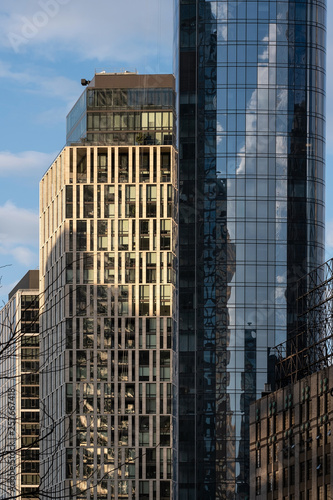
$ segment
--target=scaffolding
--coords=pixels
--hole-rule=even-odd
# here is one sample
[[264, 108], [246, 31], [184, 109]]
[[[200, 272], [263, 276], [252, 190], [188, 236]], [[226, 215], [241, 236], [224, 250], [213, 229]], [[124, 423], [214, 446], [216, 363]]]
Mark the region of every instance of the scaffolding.
[[299, 280], [297, 284], [298, 290], [297, 308], [298, 314], [296, 330], [286, 342], [276, 346], [275, 353], [277, 358], [276, 365], [276, 385], [280, 388], [303, 378], [333, 364], [333, 259], [330, 259]]

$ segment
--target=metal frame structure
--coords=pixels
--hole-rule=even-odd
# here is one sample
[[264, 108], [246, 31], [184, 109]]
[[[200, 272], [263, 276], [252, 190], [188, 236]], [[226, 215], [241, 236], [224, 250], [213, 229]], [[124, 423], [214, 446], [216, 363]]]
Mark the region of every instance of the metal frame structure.
[[277, 358], [276, 365], [276, 385], [280, 388], [303, 378], [333, 364], [333, 259], [330, 259], [297, 281], [298, 292], [297, 307], [298, 315], [297, 328], [294, 334], [285, 342], [275, 347], [275, 354]]

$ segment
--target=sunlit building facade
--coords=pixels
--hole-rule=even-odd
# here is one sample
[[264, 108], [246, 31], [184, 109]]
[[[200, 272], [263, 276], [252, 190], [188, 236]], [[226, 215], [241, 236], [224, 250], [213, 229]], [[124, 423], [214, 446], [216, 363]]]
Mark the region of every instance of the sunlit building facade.
[[250, 406], [250, 498], [258, 500], [282, 500], [286, 498], [297, 498], [301, 500], [330, 500], [333, 477], [331, 464], [332, 448], [332, 431], [333, 421], [331, 388], [333, 384], [333, 370], [331, 366], [312, 374], [281, 389], [267, 394]]
[[45, 498], [84, 499], [171, 500], [173, 487], [174, 431], [173, 378], [175, 339], [175, 280], [177, 233], [177, 158], [173, 143], [174, 99], [174, 78], [170, 75], [102, 74], [96, 75], [68, 116], [67, 145], [43, 177], [40, 189], [41, 287], [43, 291], [41, 348], [41, 400], [46, 409], [42, 423], [41, 469]]
[[30, 270], [10, 293], [8, 302], [0, 312], [0, 401], [1, 407], [0, 430], [0, 499], [19, 498], [23, 500], [39, 498], [39, 486], [40, 482], [39, 469], [39, 320], [39, 272], [35, 270]]
[[178, 94], [179, 170], [179, 453], [178, 499], [182, 500], [245, 499], [249, 494], [249, 404], [261, 395], [265, 383], [273, 384], [274, 346], [286, 340], [295, 328], [296, 280], [324, 261], [325, 40], [326, 4], [325, 0], [285, 1], [269, 0], [233, 1], [175, 0], [175, 68]]

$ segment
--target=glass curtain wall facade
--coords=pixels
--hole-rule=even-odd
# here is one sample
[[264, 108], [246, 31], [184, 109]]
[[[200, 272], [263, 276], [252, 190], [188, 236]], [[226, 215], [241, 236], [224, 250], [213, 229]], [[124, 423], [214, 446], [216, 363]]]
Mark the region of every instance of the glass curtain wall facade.
[[115, 74], [97, 73], [93, 80], [80, 97], [67, 117], [67, 125], [66, 144], [81, 143], [85, 141], [101, 144], [116, 145], [171, 145], [175, 143], [173, 122], [174, 92], [170, 85], [172, 81], [172, 75], [139, 75], [135, 73]]
[[324, 158], [325, 40], [326, 2], [322, 0], [294, 1], [233, 1], [175, 0], [175, 58], [179, 107], [179, 236], [179, 492], [179, 500], [248, 498], [249, 470], [249, 404], [260, 395], [265, 383], [273, 383], [274, 346], [292, 335], [296, 319], [295, 281], [324, 260]]

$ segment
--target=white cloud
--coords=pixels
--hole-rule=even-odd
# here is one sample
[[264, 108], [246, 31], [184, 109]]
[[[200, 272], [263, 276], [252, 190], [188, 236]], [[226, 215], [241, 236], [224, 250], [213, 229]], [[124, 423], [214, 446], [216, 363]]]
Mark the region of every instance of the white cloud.
[[[326, 61], [327, 65], [326, 71], [327, 77], [327, 90], [326, 113], [327, 137], [326, 136], [327, 152], [333, 155], [333, 98], [332, 93], [330, 90], [333, 84], [333, 62], [332, 57], [328, 56]], [[333, 52], [333, 30], [328, 28], [327, 35], [327, 48], [326, 53], [329, 55]], [[332, 5], [328, 5], [328, 9], [332, 8]], [[328, 3], [331, 4], [331, 2]]]
[[0, 206], [0, 244], [2, 249], [6, 249], [19, 246], [33, 246], [38, 245], [38, 223], [39, 219], [38, 214], [30, 210], [21, 208], [18, 207], [8, 200], [4, 205]]
[[330, 90], [333, 84], [333, 60], [330, 56], [332, 52], [333, 48], [333, 29], [332, 31], [331, 26], [333, 19], [333, 4], [330, 0], [327, 4], [327, 43], [326, 52], [327, 56], [326, 60], [327, 90], [327, 107], [326, 111], [327, 129], [327, 148], [333, 154], [333, 116], [332, 118], [333, 110], [333, 98], [332, 93]]
[[[0, 151], [0, 177], [17, 175], [29, 177], [36, 176], [39, 180], [42, 175], [48, 168], [56, 156], [56, 153], [43, 153], [36, 151], [26, 151], [18, 153], [13, 153], [9, 151]], [[0, 212], [3, 207], [0, 207]]]
[[38, 264], [38, 225], [39, 219], [38, 214], [30, 210], [19, 208], [8, 200], [4, 205], [0, 206], [0, 254], [4, 257], [0, 260], [6, 264], [19, 264], [28, 268]]
[[326, 222], [326, 244], [327, 250], [330, 249], [330, 252], [328, 253], [332, 254], [333, 252], [333, 220], [330, 220]]
[[20, 246], [12, 249], [12, 254], [17, 262], [29, 268], [35, 263], [36, 263], [36, 253], [30, 250], [29, 248], [25, 247], [20, 247]]
[[82, 88], [78, 82], [62, 76], [44, 72], [32, 67], [25, 71], [18, 71], [7, 63], [0, 61], [0, 79], [2, 78], [16, 83], [24, 87], [25, 91], [35, 93], [41, 94], [49, 98], [56, 98], [72, 104], [77, 100], [82, 91]]
[[0, 45], [10, 48], [18, 52], [35, 50], [49, 58], [49, 48], [51, 44], [53, 55], [58, 50], [71, 51], [83, 59], [94, 59], [115, 64], [124, 62], [135, 65], [139, 63], [148, 65], [152, 55], [158, 52], [162, 58], [166, 56], [170, 57], [172, 42], [172, 20], [173, 10], [171, 0], [147, 0], [140, 2], [129, 0], [122, 2], [91, 2], [87, 0], [40, 0], [36, 1], [16, 0], [2, 5], [2, 15], [0, 15]]
[[[0, 282], [0, 294], [1, 292], [0, 299], [0, 309], [6, 304], [8, 295], [13, 289], [15, 287], [19, 280], [17, 280], [7, 284], [2, 284], [2, 279]], [[0, 268], [0, 273], [1, 273], [1, 269]], [[1, 277], [1, 275], [0, 274], [0, 279]]]
[[54, 125], [58, 123], [62, 124], [64, 128], [65, 118], [68, 113], [73, 105], [74, 100], [67, 106], [59, 106], [52, 108], [47, 109], [39, 113], [35, 116], [36, 123], [44, 125]]

